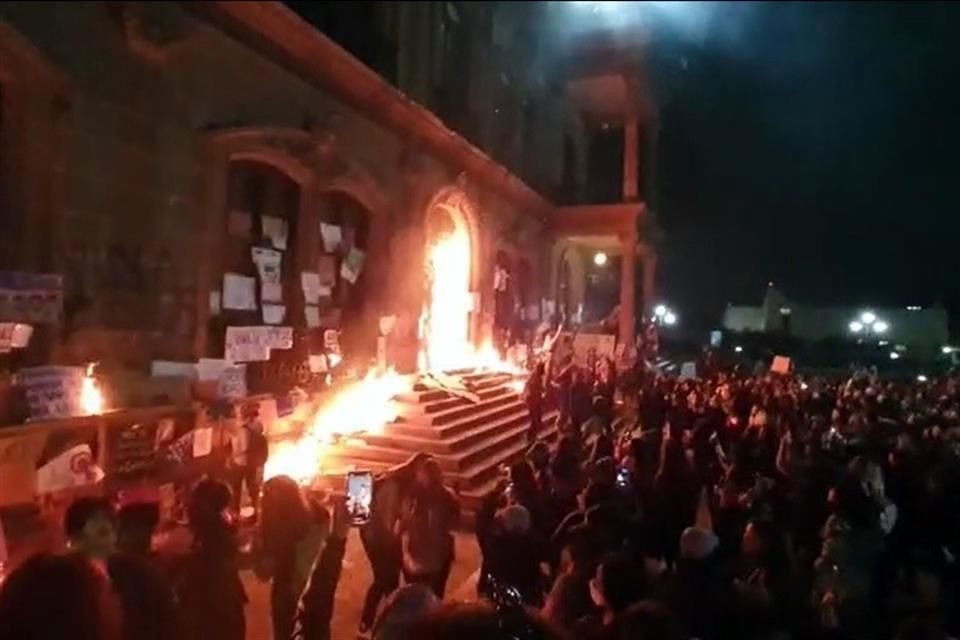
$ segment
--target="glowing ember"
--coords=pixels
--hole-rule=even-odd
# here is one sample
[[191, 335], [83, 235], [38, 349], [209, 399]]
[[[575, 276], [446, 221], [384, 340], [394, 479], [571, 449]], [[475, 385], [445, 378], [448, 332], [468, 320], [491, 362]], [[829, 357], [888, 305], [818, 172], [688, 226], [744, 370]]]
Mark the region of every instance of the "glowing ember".
[[88, 415], [94, 415], [102, 413], [104, 406], [104, 401], [103, 396], [96, 383], [94, 376], [95, 364], [90, 364], [87, 369], [85, 377], [83, 378], [81, 390], [81, 406], [84, 412]]

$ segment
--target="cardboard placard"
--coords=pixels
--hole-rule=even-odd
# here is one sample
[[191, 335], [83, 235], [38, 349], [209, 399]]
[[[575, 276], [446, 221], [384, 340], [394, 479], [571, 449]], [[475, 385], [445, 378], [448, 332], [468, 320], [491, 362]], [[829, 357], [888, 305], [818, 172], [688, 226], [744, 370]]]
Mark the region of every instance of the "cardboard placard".
[[153, 475], [157, 467], [156, 453], [158, 424], [135, 424], [128, 427], [112, 431], [109, 465], [111, 474], [122, 477], [143, 476]]

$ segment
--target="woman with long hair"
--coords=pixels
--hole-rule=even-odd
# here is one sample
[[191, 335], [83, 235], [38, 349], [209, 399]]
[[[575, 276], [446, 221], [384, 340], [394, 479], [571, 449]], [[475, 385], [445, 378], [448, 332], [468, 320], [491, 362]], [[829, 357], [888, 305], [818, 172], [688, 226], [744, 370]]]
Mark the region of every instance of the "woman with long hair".
[[308, 579], [315, 560], [329, 531], [329, 517], [325, 511], [309, 504], [299, 484], [288, 476], [277, 476], [266, 482], [263, 489], [259, 535], [259, 550], [258, 577], [271, 580], [271, 614], [275, 638], [289, 639], [293, 630], [298, 600]]

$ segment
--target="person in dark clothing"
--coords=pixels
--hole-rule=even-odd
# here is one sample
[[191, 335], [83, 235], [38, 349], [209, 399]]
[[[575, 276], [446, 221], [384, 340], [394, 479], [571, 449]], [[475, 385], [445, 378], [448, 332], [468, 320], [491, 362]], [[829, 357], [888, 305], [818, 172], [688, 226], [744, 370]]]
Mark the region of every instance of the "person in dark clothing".
[[332, 524], [330, 534], [321, 552], [313, 566], [307, 585], [300, 598], [293, 632], [290, 636], [291, 640], [327, 640], [331, 638], [330, 627], [333, 611], [334, 597], [341, 573], [347, 538], [351, 524], [351, 518], [344, 496], [335, 496], [332, 501]]
[[260, 540], [260, 578], [271, 579], [271, 613], [275, 638], [287, 638], [291, 635], [299, 599], [329, 528], [328, 516], [324, 510], [315, 508], [307, 502], [299, 485], [292, 479], [286, 476], [277, 476], [269, 480], [264, 486], [259, 536]]
[[542, 602], [542, 587], [539, 560], [542, 550], [541, 538], [535, 535], [532, 529], [531, 516], [526, 508], [518, 504], [505, 507], [497, 512], [492, 532], [484, 542], [483, 549], [485, 571], [490, 583], [515, 589], [519, 592], [524, 603], [529, 606], [539, 607]]
[[120, 607], [104, 573], [84, 554], [53, 555], [39, 554], [30, 558], [8, 575], [0, 587], [0, 640], [121, 640], [122, 620]]
[[247, 596], [239, 575], [238, 548], [235, 527], [228, 513], [231, 502], [231, 491], [224, 483], [213, 480], [201, 480], [193, 490], [188, 510], [190, 527], [194, 537], [193, 549], [177, 582], [177, 595], [181, 604], [184, 640], [245, 640], [246, 628], [244, 609], [247, 602]]
[[402, 514], [399, 525], [404, 577], [407, 583], [420, 582], [431, 587], [438, 597], [442, 599], [447, 579], [454, 560], [454, 541], [452, 532], [460, 517], [460, 504], [455, 495], [444, 486], [441, 468], [435, 459], [429, 457], [417, 471], [415, 485], [402, 507]]
[[402, 552], [398, 528], [402, 505], [412, 491], [418, 471], [430, 456], [419, 452], [406, 462], [380, 476], [375, 480], [370, 519], [360, 531], [360, 537], [373, 573], [373, 582], [367, 591], [361, 615], [360, 632], [365, 634], [373, 624], [381, 600], [395, 590], [399, 584], [402, 567]]

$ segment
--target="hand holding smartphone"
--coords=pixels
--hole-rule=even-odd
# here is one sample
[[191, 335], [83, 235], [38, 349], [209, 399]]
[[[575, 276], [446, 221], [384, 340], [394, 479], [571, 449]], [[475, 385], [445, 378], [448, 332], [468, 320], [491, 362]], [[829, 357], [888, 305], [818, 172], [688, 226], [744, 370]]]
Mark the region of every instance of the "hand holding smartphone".
[[373, 473], [369, 471], [352, 471], [347, 473], [346, 484], [346, 508], [350, 515], [351, 522], [355, 525], [361, 525], [370, 520], [371, 511], [373, 484]]

